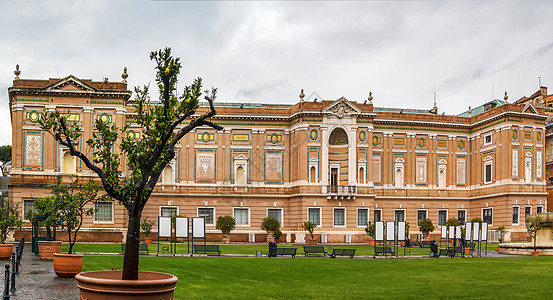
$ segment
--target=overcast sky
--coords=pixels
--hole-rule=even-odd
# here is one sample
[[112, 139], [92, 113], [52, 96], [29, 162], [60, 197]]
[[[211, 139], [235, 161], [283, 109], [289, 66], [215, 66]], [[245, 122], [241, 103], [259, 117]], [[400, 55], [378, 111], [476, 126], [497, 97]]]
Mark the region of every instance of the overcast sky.
[[553, 0], [529, 1], [278, 1], [207, 1], [61, 1], [5, 1], [0, 12], [0, 129], [0, 145], [11, 144], [11, 126], [6, 88], [12, 85], [14, 65], [20, 64], [21, 78], [30, 79], [62, 78], [71, 74], [83, 79], [120, 81], [123, 68], [128, 67], [130, 88], [154, 81], [153, 63], [148, 59], [150, 51], [170, 46], [183, 64], [179, 83], [181, 87], [202, 76], [206, 87], [214, 86], [219, 89], [218, 102], [296, 103], [301, 89], [309, 96], [332, 100], [343, 96], [352, 101], [365, 101], [369, 91], [373, 92], [375, 106], [431, 109], [435, 90], [440, 113], [459, 114], [470, 106], [475, 107], [495, 97], [502, 99], [505, 91], [509, 93], [509, 102], [539, 90], [539, 81], [553, 93]]

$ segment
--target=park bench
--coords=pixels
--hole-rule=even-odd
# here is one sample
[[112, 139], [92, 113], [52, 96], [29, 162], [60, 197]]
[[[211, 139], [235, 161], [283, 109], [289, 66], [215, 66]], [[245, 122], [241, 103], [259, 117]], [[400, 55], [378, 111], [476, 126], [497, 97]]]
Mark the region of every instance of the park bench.
[[280, 256], [289, 255], [293, 257], [294, 259], [296, 254], [297, 248], [277, 248], [276, 251], [276, 255], [282, 255]]
[[421, 246], [421, 248], [430, 248], [432, 242], [430, 241], [422, 241]]
[[338, 249], [334, 248], [332, 253], [330, 256], [330, 258], [336, 258], [336, 256], [349, 256], [353, 259], [356, 249]]
[[[147, 244], [141, 244], [143, 243], [139, 244], [139, 251], [142, 252], [146, 252], [147, 255], [149, 253], [149, 249]], [[125, 243], [121, 243], [121, 252], [125, 252], [126, 246], [126, 244]]]
[[384, 255], [385, 256], [389, 256], [387, 255], [394, 256], [395, 254], [395, 253], [392, 248], [393, 247], [383, 246], [375, 246], [374, 249], [374, 256], [372, 257], [380, 256]]
[[310, 254], [323, 254], [323, 256], [326, 256], [328, 252], [324, 251], [324, 246], [310, 245], [308, 246], [303, 246], [305, 255], [306, 256]]
[[422, 246], [421, 242], [411, 242], [411, 247], [413, 248], [415, 247], [422, 248]]
[[217, 255], [220, 255], [222, 251], [219, 250], [219, 245], [196, 245], [195, 243], [194, 248], [194, 250], [197, 255], [199, 251], [200, 252], [203, 252], [204, 254], [211, 253], [217, 253]]
[[452, 259], [455, 256], [456, 252], [457, 252], [455, 248], [443, 248], [439, 250], [438, 258], [440, 256], [450, 256]]

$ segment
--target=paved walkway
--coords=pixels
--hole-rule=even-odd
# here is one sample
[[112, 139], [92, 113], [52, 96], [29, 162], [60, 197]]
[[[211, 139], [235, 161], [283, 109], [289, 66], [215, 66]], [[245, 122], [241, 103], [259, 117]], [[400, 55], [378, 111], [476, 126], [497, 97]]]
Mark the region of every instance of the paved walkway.
[[[59, 300], [72, 299], [79, 299], [79, 291], [77, 287], [77, 283], [75, 279], [61, 278], [57, 277], [54, 271], [52, 261], [42, 261], [35, 254], [31, 252], [31, 244], [26, 243], [24, 250], [18, 276], [16, 276], [16, 287], [17, 291], [12, 294], [10, 300], [40, 300], [55, 299]], [[0, 260], [0, 264], [3, 266], [7, 263], [11, 263], [11, 261]], [[3, 282], [0, 287], [0, 294], [3, 290]], [[2, 281], [4, 278], [4, 272], [2, 272]]]

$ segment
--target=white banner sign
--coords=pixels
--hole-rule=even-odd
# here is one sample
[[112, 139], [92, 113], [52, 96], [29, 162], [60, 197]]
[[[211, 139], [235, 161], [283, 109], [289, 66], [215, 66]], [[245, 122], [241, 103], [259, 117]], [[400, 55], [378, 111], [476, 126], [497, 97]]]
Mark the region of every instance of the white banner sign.
[[161, 238], [170, 238], [171, 236], [171, 217], [165, 216], [160, 216], [158, 219], [158, 236]]
[[395, 239], [395, 222], [391, 221], [387, 221], [389, 222], [386, 222], [386, 240], [389, 241], [394, 241]]
[[384, 223], [380, 221], [375, 223], [375, 240], [378, 241], [383, 241], [384, 239]]
[[482, 227], [481, 232], [482, 230], [481, 237], [481, 241], [487, 241], [487, 235], [488, 227], [488, 223], [482, 223]]
[[474, 222], [473, 225], [473, 239], [471, 240], [475, 241], [478, 241], [479, 237], [479, 227], [480, 223]]
[[449, 226], [449, 237], [450, 239], [454, 239], [455, 237], [454, 235], [455, 231], [455, 227], [453, 226]]
[[468, 222], [465, 225], [465, 239], [468, 241], [472, 239], [472, 223]]
[[445, 225], [441, 227], [441, 237], [442, 239], [446, 239], [447, 237], [447, 228]]
[[192, 218], [192, 228], [193, 226], [192, 237], [195, 238], [204, 238], [205, 236], [205, 218]]
[[398, 234], [397, 232], [398, 237], [398, 241], [404, 241], [405, 239], [406, 227], [406, 223], [404, 222], [398, 222]]
[[186, 217], [176, 217], [175, 234], [176, 238], [188, 238], [189, 233], [188, 222], [188, 218]]
[[461, 226], [456, 226], [455, 229], [456, 233], [456, 237], [457, 239], [461, 239], [462, 236], [461, 232], [462, 234]]

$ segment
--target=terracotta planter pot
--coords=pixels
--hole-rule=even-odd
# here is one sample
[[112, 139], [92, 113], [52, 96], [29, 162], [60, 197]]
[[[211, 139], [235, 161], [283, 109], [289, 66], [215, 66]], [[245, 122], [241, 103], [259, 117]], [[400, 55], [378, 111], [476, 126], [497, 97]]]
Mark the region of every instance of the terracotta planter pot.
[[533, 251], [532, 252], [532, 256], [536, 256], [534, 257], [540, 256], [539, 251], [537, 250]]
[[38, 241], [39, 251], [39, 258], [42, 260], [53, 260], [53, 253], [57, 253], [61, 252], [61, 246], [62, 242], [60, 241]]
[[374, 246], [375, 245], [375, 241], [376, 240], [372, 239], [370, 240], [369, 241], [369, 245]]
[[123, 299], [127, 300], [166, 299], [173, 299], [173, 295], [178, 279], [176, 276], [166, 273], [143, 271], [139, 271], [139, 280], [122, 280], [122, 271], [116, 271], [107, 270], [105, 271], [95, 271], [79, 273], [76, 277], [80, 291], [80, 299], [97, 300], [116, 300]]
[[274, 239], [275, 243], [279, 244], [280, 240], [280, 237], [274, 237]]
[[310, 238], [310, 245], [317, 245], [317, 239], [315, 238]]
[[465, 249], [464, 247], [464, 253], [468, 255], [470, 254], [470, 248], [466, 247]]
[[497, 252], [500, 252], [500, 247], [498, 245], [497, 250]]
[[275, 231], [267, 231], [267, 243], [269, 243], [275, 241], [274, 235]]
[[146, 237], [145, 239], [145, 243], [148, 244], [152, 244], [153, 240], [153, 238], [151, 237]]
[[81, 254], [53, 253], [53, 260], [54, 270], [58, 277], [72, 278], [76, 275], [82, 271], [83, 259], [83, 255]]
[[222, 235], [222, 242], [225, 243], [230, 243], [230, 233], [228, 232], [223, 232]]
[[0, 244], [0, 260], [6, 260], [11, 259], [12, 254], [13, 250], [13, 244]]

